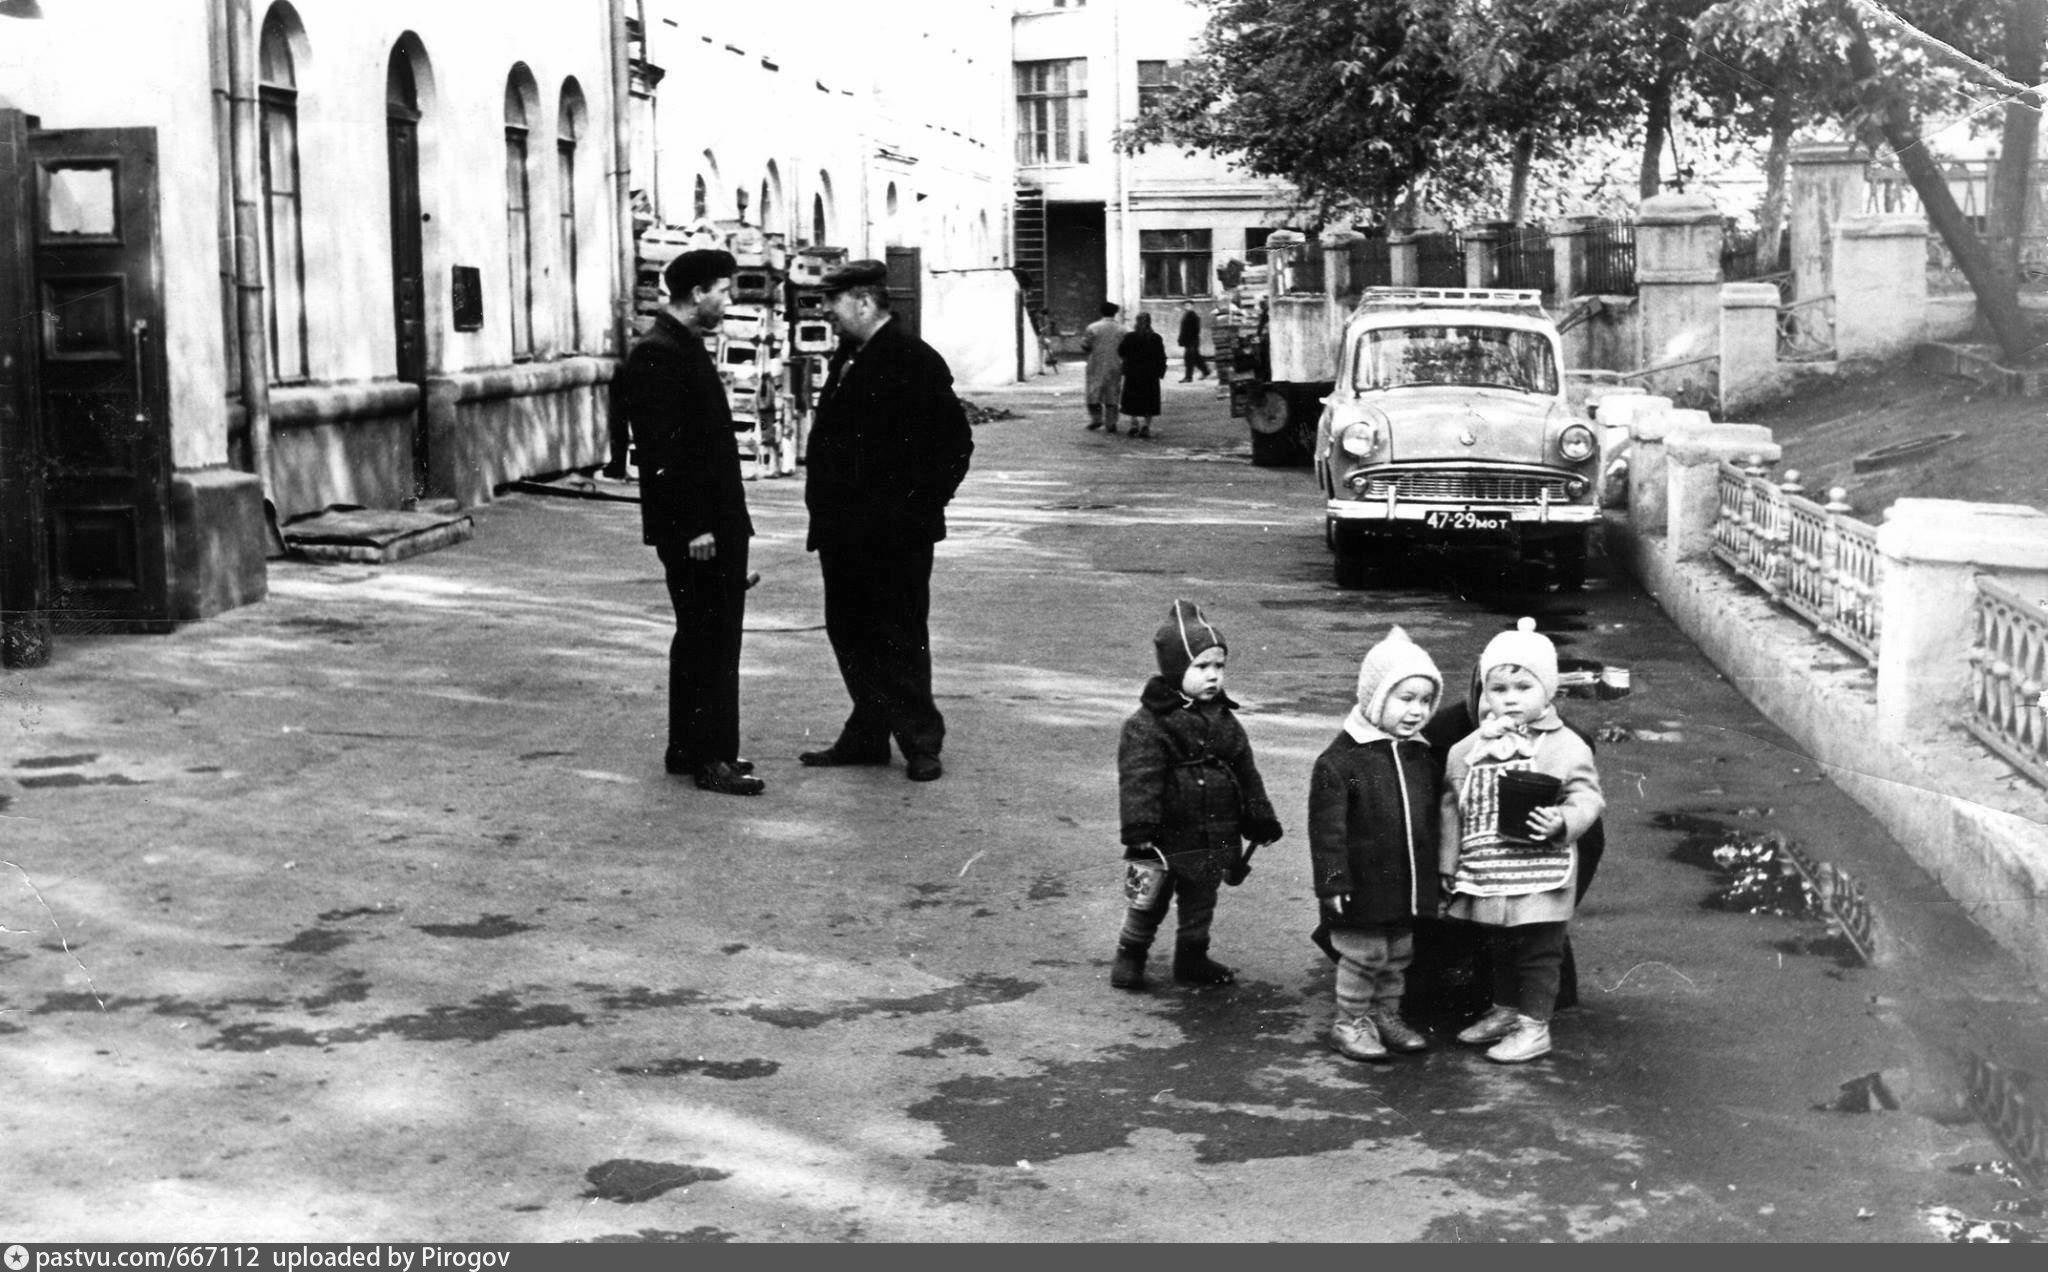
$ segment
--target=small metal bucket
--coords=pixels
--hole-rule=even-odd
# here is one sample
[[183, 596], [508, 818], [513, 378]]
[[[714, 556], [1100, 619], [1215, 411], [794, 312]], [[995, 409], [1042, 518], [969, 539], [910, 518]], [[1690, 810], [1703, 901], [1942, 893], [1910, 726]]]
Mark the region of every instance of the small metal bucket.
[[1169, 871], [1162, 861], [1130, 860], [1125, 862], [1124, 892], [1130, 907], [1137, 909], [1149, 909], [1157, 903], [1165, 887]]

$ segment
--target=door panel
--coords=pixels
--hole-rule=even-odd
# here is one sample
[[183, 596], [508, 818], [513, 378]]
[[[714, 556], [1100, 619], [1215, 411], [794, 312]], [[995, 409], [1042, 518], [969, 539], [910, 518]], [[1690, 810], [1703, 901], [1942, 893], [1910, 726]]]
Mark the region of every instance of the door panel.
[[168, 629], [168, 492], [170, 476], [166, 369], [158, 249], [157, 169], [154, 129], [38, 130], [28, 136], [35, 177], [34, 267], [39, 314], [39, 407], [52, 621], [61, 629], [115, 631]]
[[0, 447], [0, 667], [31, 667], [46, 664], [50, 653], [48, 569], [43, 494], [40, 397], [37, 391], [42, 325], [30, 319], [39, 308], [33, 268], [36, 189], [34, 166], [29, 157], [29, 124], [21, 111], [0, 108], [0, 320]]
[[921, 249], [888, 245], [885, 249], [887, 276], [886, 286], [891, 302], [891, 310], [912, 336], [921, 337], [921, 305], [923, 272], [921, 265]]

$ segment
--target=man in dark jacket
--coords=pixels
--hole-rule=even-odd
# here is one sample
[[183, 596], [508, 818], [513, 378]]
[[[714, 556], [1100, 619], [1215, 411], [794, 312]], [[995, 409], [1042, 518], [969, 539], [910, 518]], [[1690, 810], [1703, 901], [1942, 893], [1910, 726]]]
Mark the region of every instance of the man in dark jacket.
[[974, 444], [945, 359], [906, 329], [890, 310], [885, 265], [880, 261], [860, 260], [837, 267], [822, 280], [830, 315], [842, 340], [832, 356], [809, 439], [807, 458], [808, 548], [818, 553], [824, 589], [825, 626], [853, 707], [832, 745], [799, 755], [805, 766], [886, 765], [892, 735], [905, 757], [908, 778], [923, 782], [940, 778], [944, 720], [932, 697], [928, 624], [934, 544], [945, 536], [944, 509], [966, 473]]
[[618, 391], [639, 456], [644, 541], [656, 547], [678, 623], [671, 646], [666, 770], [691, 777], [701, 790], [756, 796], [765, 785], [738, 756], [739, 669], [751, 523], [746, 504], [730, 407], [704, 338], [718, 331], [729, 298], [736, 260], [724, 250], [695, 250], [678, 255], [663, 271], [668, 298], [651, 331], [629, 352]]
[[1187, 301], [1184, 305], [1180, 320], [1177, 343], [1184, 352], [1184, 370], [1183, 383], [1191, 381], [1198, 374], [1204, 379], [1208, 378], [1210, 371], [1208, 358], [1202, 353], [1201, 319], [1193, 301]]

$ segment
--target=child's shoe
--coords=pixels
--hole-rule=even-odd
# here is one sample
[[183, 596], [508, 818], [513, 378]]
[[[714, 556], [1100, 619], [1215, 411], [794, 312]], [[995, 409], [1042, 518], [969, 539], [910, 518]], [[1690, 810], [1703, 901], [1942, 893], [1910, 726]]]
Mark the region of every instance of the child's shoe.
[[1511, 1033], [1520, 1017], [1514, 1008], [1495, 1005], [1478, 1020], [1456, 1035], [1457, 1041], [1464, 1044], [1475, 1044], [1496, 1042]]
[[1173, 966], [1173, 976], [1176, 981], [1184, 983], [1214, 985], [1234, 982], [1234, 970], [1208, 958], [1206, 944], [1200, 946], [1186, 945], [1177, 946]]
[[1517, 1014], [1513, 1030], [1485, 1053], [1490, 1061], [1506, 1064], [1523, 1063], [1548, 1054], [1552, 1049], [1549, 1023]]
[[1426, 1037], [1409, 1026], [1392, 1007], [1376, 1005], [1368, 1010], [1367, 1017], [1376, 1028], [1380, 1039], [1392, 1051], [1410, 1053], [1425, 1050], [1429, 1044]]
[[1332, 1024], [1330, 1038], [1331, 1046], [1342, 1055], [1356, 1060], [1382, 1060], [1388, 1058], [1389, 1052], [1381, 1040], [1374, 1022], [1369, 1016], [1345, 1017], [1339, 1016]]
[[1147, 985], [1145, 973], [1148, 952], [1146, 949], [1120, 943], [1115, 956], [1110, 977], [1112, 987], [1123, 989], [1141, 989]]

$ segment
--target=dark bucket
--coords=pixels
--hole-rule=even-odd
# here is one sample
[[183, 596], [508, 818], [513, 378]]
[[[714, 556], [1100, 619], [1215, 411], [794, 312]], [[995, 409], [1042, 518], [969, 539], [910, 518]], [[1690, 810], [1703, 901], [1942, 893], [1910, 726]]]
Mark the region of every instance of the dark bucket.
[[1504, 837], [1525, 840], [1531, 839], [1527, 821], [1535, 809], [1555, 804], [1561, 794], [1562, 782], [1554, 776], [1527, 770], [1507, 770], [1499, 775], [1497, 832]]

